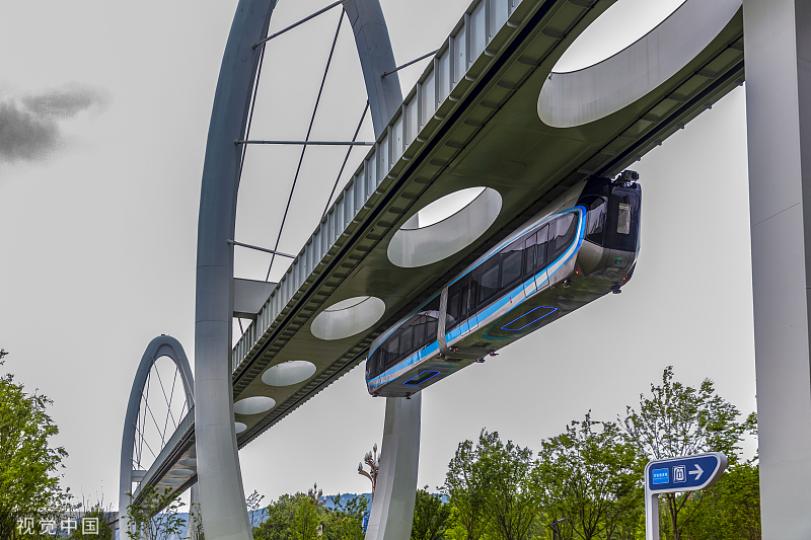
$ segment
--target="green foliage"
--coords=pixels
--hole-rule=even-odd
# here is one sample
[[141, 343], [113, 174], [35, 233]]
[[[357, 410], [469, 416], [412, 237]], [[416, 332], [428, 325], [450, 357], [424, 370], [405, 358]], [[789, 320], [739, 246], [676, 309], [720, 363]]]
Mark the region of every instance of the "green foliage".
[[[411, 539], [420, 540], [639, 540], [644, 537], [643, 467], [649, 460], [720, 450], [729, 456], [731, 467], [714, 486], [688, 496], [662, 496], [662, 540], [760, 540], [758, 473], [757, 461], [746, 462], [739, 451], [744, 434], [756, 432], [756, 417], [742, 418], [737, 408], [719, 396], [710, 380], [695, 388], [676, 382], [672, 367], [666, 369], [659, 384], [651, 385], [650, 395], [641, 395], [639, 404], [616, 422], [594, 420], [590, 412], [567, 425], [563, 433], [543, 440], [536, 456], [532, 450], [501, 439], [497, 432], [482, 431], [477, 441], [461, 441], [450, 462], [442, 491], [448, 502], [425, 489], [417, 491]], [[320, 537], [332, 540], [363, 540], [360, 524], [367, 505], [365, 498], [357, 498], [333, 511], [322, 506], [320, 492], [313, 490], [306, 494], [284, 495], [268, 507], [269, 520], [254, 530], [255, 540], [313, 540]]]
[[336, 509], [331, 511], [323, 506], [321, 492], [315, 488], [306, 494], [284, 495], [268, 506], [268, 519], [253, 530], [254, 540], [314, 540], [318, 539], [335, 540], [363, 540], [361, 524], [363, 515], [367, 508], [366, 498], [362, 497], [353, 498], [339, 506], [340, 496], [335, 499]]
[[[639, 409], [627, 406], [624, 424], [627, 441], [635, 446], [646, 461], [713, 451], [725, 453], [733, 466], [737, 461], [744, 434], [755, 429], [756, 419], [753, 414], [743, 421], [738, 420], [742, 413], [735, 406], [717, 394], [713, 382], [706, 378], [697, 389], [674, 380], [674, 369], [670, 366], [664, 370], [661, 385], [651, 384], [649, 396], [640, 395]], [[668, 519], [663, 528], [668, 538], [681, 540], [683, 524], [679, 517], [693, 497], [692, 493], [682, 494], [665, 494], [661, 499]]]
[[508, 540], [520, 540], [529, 539], [539, 520], [539, 494], [532, 483], [533, 455], [530, 449], [517, 446], [511, 441], [503, 442], [497, 432], [482, 431], [476, 447], [469, 440], [460, 444], [454, 457], [449, 466], [445, 487], [451, 507], [451, 527], [455, 536], [467, 539], [490, 538]]
[[[81, 539], [88, 540], [113, 540], [114, 536], [114, 532], [111, 526], [107, 523], [105, 514], [103, 509], [101, 503], [97, 503], [77, 517], [77, 522], [80, 524], [78, 528], [70, 537], [73, 540], [77, 540]], [[83, 534], [81, 526], [81, 521], [83, 518], [88, 519], [97, 519], [99, 526], [98, 534]]]
[[411, 537], [412, 540], [439, 540], [443, 539], [447, 528], [450, 511], [449, 505], [445, 504], [439, 495], [428, 493], [428, 485], [424, 488], [417, 491], [416, 496], [413, 523]]
[[451, 531], [451, 537], [455, 540], [477, 540], [482, 537], [485, 526], [484, 510], [486, 485], [483, 484], [475, 468], [478, 457], [478, 451], [470, 440], [465, 440], [459, 444], [454, 456], [450, 462], [444, 487], [444, 491], [448, 497], [451, 508], [449, 523]]
[[761, 536], [760, 522], [759, 473], [758, 467], [751, 463], [739, 463], [728, 470], [715, 485], [696, 494], [696, 498], [700, 500], [700, 504], [688, 506], [687, 511], [690, 512], [685, 522], [682, 534], [684, 540], [701, 540], [705, 539], [722, 540], [759, 540]]
[[362, 529], [363, 516], [368, 512], [368, 499], [364, 496], [355, 496], [343, 501], [340, 494], [333, 499], [334, 511], [328, 512], [325, 528], [326, 537], [330, 539], [341, 540], [363, 540], [364, 536]]
[[[28, 517], [48, 515], [58, 503], [62, 496], [56, 474], [67, 454], [62, 447], [50, 447], [50, 441], [59, 430], [46, 411], [52, 403], [46, 396], [36, 393], [31, 394], [26, 392], [23, 385], [15, 381], [11, 374], [0, 375], [0, 538], [16, 538], [16, 528], [18, 520]], [[3, 350], [0, 354], [0, 366], [4, 365], [2, 359], [7, 354]]]
[[633, 540], [641, 517], [641, 509], [639, 503], [642, 499], [641, 469], [643, 465], [634, 447], [623, 440], [620, 430], [615, 423], [593, 421], [589, 412], [582, 421], [573, 421], [562, 434], [542, 442], [535, 472], [536, 486], [549, 517], [562, 520], [560, 528], [565, 537], [574, 537], [586, 540], [601, 538]]
[[153, 488], [145, 490], [141, 495], [139, 504], [131, 504], [128, 508], [128, 512], [131, 522], [131, 526], [127, 534], [131, 540], [165, 540], [179, 534], [183, 529], [185, 520], [177, 514], [183, 505], [180, 500], [171, 496], [171, 490], [161, 491]]

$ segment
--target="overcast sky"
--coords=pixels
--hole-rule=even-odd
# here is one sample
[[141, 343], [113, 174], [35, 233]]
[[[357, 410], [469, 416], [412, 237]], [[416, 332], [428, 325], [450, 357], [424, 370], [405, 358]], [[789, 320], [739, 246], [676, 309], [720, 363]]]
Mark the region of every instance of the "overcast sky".
[[[193, 352], [196, 225], [203, 153], [219, 63], [235, 5], [235, 0], [111, 2], [107, 0], [46, 1], [5, 0], [0, 7], [0, 345], [12, 352], [6, 367], [31, 389], [38, 388], [56, 401], [50, 412], [62, 430], [57, 441], [70, 452], [64, 481], [75, 492], [116, 504], [121, 431], [126, 404], [137, 365], [148, 340], [161, 333], [173, 334]], [[590, 409], [595, 417], [613, 419], [671, 363], [680, 379], [695, 385], [706, 376], [747, 414], [755, 408], [744, 89], [738, 89], [636, 164], [644, 186], [642, 251], [635, 277], [620, 296], [608, 296], [505, 349], [498, 358], [465, 370], [424, 392], [420, 485], [439, 486], [457, 443], [487, 427], [532, 448]], [[359, 366], [241, 452], [245, 488], [273, 497], [318, 483], [326, 493], [369, 490], [368, 482], [354, 472], [360, 458], [382, 435], [383, 401], [368, 397]], [[271, 44], [253, 130], [254, 137], [303, 138], [338, 12], [332, 12]], [[295, 149], [257, 148], [249, 155], [240, 196], [237, 238], [266, 246], [274, 241], [297, 156]], [[383, 0], [397, 59], [402, 63], [437, 47], [461, 15], [468, 0]], [[349, 26], [345, 24], [313, 138], [348, 138], [357, 122], [366, 99]], [[579, 68], [631, 42], [682, 1], [621, 0], [567, 58], [561, 68]], [[309, 152], [279, 249], [296, 253], [315, 226], [342, 157], [339, 149], [321, 148]], [[271, 26], [277, 29], [327, 3], [323, 0], [282, 0]], [[263, 254], [238, 251], [237, 276], [263, 278], [268, 260]], [[401, 72], [404, 88], [411, 88], [422, 65]], [[347, 176], [364, 153], [355, 151]], [[368, 121], [361, 137], [372, 137]], [[615, 32], [619, 20], [628, 30]]]

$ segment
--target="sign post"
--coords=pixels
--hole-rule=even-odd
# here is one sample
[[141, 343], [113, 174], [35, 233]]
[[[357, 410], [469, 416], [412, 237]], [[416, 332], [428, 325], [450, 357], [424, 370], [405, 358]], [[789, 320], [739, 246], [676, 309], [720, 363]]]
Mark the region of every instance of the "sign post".
[[649, 462], [645, 469], [645, 486], [646, 540], [660, 540], [659, 527], [659, 512], [658, 499], [659, 495], [669, 493], [695, 491], [703, 489], [714, 483], [724, 471], [728, 463], [725, 455], [721, 453], [708, 453], [698, 455], [659, 460]]

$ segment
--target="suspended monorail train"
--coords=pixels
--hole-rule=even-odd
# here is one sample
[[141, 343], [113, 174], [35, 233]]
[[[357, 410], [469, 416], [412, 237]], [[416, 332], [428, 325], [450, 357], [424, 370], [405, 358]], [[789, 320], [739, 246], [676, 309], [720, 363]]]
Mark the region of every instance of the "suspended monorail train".
[[636, 172], [626, 171], [616, 179], [592, 178], [570, 190], [534, 218], [475, 261], [421, 306], [375, 339], [370, 347], [366, 367], [366, 380], [369, 393], [375, 396], [408, 397], [476, 361], [480, 361], [512, 342], [611, 292], [617, 293], [633, 274], [639, 249], [641, 190]]

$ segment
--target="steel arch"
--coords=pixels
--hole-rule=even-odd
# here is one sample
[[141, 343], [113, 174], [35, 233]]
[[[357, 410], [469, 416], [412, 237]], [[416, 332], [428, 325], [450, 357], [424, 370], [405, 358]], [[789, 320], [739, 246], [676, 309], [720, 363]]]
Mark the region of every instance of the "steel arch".
[[153, 339], [146, 348], [140, 361], [133, 383], [128, 403], [123, 430], [120, 467], [119, 500], [119, 524], [120, 538], [124, 538], [124, 531], [129, 530], [128, 508], [131, 501], [131, 493], [133, 478], [133, 449], [135, 441], [137, 420], [140, 409], [141, 401], [151, 368], [161, 358], [166, 357], [172, 360], [176, 366], [180, 375], [187, 401], [191, 410], [194, 403], [194, 381], [188, 359], [182, 346], [176, 338], [166, 335], [162, 335]]
[[[224, 53], [211, 117], [203, 173], [199, 216], [195, 340], [195, 371], [197, 392], [207, 396], [195, 409], [195, 435], [200, 503], [205, 534], [213, 539], [246, 540], [252, 537], [243, 498], [244, 494], [234, 424], [232, 374], [230, 363], [234, 297], [233, 286], [233, 245], [242, 148], [234, 142], [242, 140], [246, 134], [259, 63], [276, 0], [239, 0]], [[354, 32], [376, 131], [380, 131], [403, 100], [397, 74], [383, 75], [396, 67], [384, 17], [378, 0], [345, 0], [344, 5]], [[419, 399], [407, 406], [419, 432]], [[418, 451], [413, 453], [413, 464], [408, 475], [395, 474], [392, 479], [412, 476], [415, 487]], [[409, 516], [413, 508], [413, 498], [402, 507]], [[403, 453], [395, 451], [393, 443], [389, 445], [393, 458]]]

